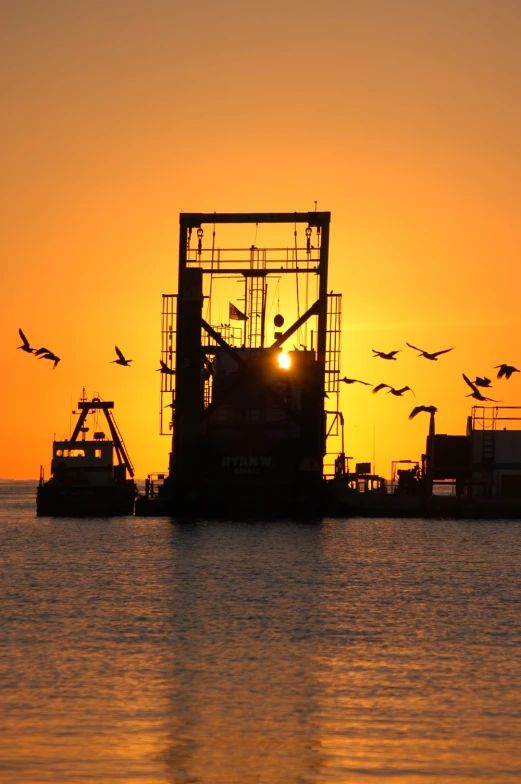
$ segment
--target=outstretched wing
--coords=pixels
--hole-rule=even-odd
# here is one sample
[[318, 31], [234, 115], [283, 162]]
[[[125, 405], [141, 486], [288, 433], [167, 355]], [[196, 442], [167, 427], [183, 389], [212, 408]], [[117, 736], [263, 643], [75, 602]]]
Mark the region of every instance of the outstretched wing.
[[381, 383], [373, 388], [372, 392], [373, 394], [379, 391], [384, 388], [391, 388], [390, 385], [384, 384], [386, 383]]
[[411, 391], [414, 396], [415, 396], [415, 394], [412, 389], [408, 386], [406, 386], [397, 391], [400, 393], [402, 393], [406, 391]]
[[449, 352], [453, 350], [454, 348], [455, 347], [451, 347], [451, 348], [439, 351], [433, 353], [433, 356], [436, 357]]
[[424, 350], [420, 349], [421, 348], [416, 347], [411, 344], [407, 342], [406, 341], [406, 345], [415, 350], [420, 352], [421, 353], [425, 353]]
[[341, 380], [345, 383], [348, 384], [360, 383], [366, 385], [372, 386], [369, 382], [365, 382], [357, 379], [353, 379], [345, 377]]
[[464, 380], [472, 390], [475, 393], [479, 393], [479, 392], [477, 388], [463, 372], [462, 376]]
[[26, 337], [21, 328], [18, 329], [19, 333], [21, 340], [22, 338], [23, 344], [27, 347], [31, 346], [30, 345], [29, 342]]
[[418, 406], [414, 408], [411, 412], [409, 416], [409, 419], [413, 419], [417, 414], [424, 411], [432, 414], [436, 413], [437, 409], [435, 406], [431, 405], [432, 406]]
[[115, 350], [120, 360], [125, 361], [125, 358], [123, 354], [117, 346], [115, 346]]

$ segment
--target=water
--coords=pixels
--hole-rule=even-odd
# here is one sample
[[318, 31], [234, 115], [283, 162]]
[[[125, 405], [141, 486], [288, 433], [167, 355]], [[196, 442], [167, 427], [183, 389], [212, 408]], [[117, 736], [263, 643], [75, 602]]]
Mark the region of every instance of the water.
[[0, 637], [0, 781], [31, 783], [141, 782], [145, 784], [298, 784], [345, 783], [519, 782], [521, 778], [521, 522], [327, 519], [318, 525], [283, 521], [266, 524], [217, 523], [177, 524], [167, 519], [134, 518], [73, 520], [35, 518], [34, 483], [1, 483], [0, 490], [2, 630]]

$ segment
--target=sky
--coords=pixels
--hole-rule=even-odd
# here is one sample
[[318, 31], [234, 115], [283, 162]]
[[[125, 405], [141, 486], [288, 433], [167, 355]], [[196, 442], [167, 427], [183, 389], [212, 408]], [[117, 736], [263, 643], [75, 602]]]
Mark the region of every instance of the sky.
[[[417, 397], [398, 398], [357, 385], [343, 387], [341, 400], [346, 422], [346, 452], [389, 477], [392, 459], [417, 459], [425, 449], [428, 416], [407, 420], [413, 405], [437, 405], [436, 431], [463, 434], [471, 406], [461, 374], [491, 376], [494, 364], [509, 363], [521, 368], [519, 314], [521, 215], [521, 51], [518, 44], [521, 6], [516, 0], [342, 0], [273, 2], [141, 0], [0, 0], [0, 91], [2, 111], [0, 161], [1, 341], [0, 478], [37, 478], [42, 464], [48, 474], [53, 439], [69, 436], [72, 412], [83, 391], [115, 402], [115, 415], [139, 477], [167, 469], [170, 441], [159, 435], [159, 373], [161, 295], [176, 290], [179, 212], [286, 212], [318, 209], [331, 212], [330, 287], [343, 294], [342, 374], [370, 382], [412, 387]], [[507, 406], [521, 405], [521, 373], [495, 382], [489, 395]], [[20, 326], [33, 344], [47, 346], [62, 358], [57, 368], [17, 350]], [[435, 363], [416, 356], [405, 341], [432, 351], [455, 347]], [[111, 364], [116, 344], [134, 361], [130, 369]], [[373, 358], [372, 350], [401, 350], [395, 363]]]

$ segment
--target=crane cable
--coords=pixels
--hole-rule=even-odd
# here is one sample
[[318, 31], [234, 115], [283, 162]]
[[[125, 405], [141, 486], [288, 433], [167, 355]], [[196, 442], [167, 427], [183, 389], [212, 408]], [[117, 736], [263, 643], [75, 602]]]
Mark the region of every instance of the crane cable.
[[[295, 222], [294, 229], [295, 260], [296, 278], [296, 287], [297, 309], [297, 318], [300, 319], [300, 308], [299, 293], [298, 270], [298, 259], [297, 236], [297, 228]], [[300, 328], [297, 333], [297, 340], [301, 339], [300, 338]]]
[[215, 239], [215, 222], [213, 228], [212, 240], [211, 259], [210, 285], [209, 290], [209, 296], [208, 303], [206, 320], [211, 324], [211, 301], [212, 295], [213, 275], [214, 261]]

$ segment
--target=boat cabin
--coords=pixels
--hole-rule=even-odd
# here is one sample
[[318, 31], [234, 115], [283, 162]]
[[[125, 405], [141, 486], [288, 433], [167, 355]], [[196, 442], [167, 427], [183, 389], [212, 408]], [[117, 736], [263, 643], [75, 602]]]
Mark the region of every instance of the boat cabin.
[[111, 483], [115, 480], [114, 468], [113, 454], [114, 442], [107, 440], [88, 441], [54, 441], [53, 446], [53, 455], [51, 465], [51, 474], [58, 478], [66, 473], [70, 479], [87, 482], [92, 485], [102, 485]]

